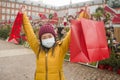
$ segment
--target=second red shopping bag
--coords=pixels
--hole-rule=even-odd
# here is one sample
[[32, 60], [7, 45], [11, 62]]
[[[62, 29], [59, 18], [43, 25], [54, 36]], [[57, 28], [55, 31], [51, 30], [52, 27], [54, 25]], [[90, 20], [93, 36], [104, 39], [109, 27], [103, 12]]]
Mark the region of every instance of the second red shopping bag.
[[109, 57], [109, 54], [107, 42], [106, 38], [105, 31], [104, 23], [102, 22], [95, 21], [82, 18], [78, 21], [79, 20], [73, 20], [71, 23], [72, 30], [71, 31], [71, 36], [70, 51], [71, 54], [70, 59], [71, 62], [94, 62], [105, 59]]

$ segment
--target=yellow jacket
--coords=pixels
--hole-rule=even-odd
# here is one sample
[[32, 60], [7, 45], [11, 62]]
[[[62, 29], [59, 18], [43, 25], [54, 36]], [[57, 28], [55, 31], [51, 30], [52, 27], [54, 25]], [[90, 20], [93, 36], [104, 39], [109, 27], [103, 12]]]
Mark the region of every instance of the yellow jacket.
[[85, 11], [83, 11], [79, 14], [78, 19], [84, 18], [89, 19], [90, 18], [89, 14]]
[[[40, 57], [36, 59], [36, 71], [35, 80], [65, 80], [63, 71], [63, 67], [62, 66], [64, 61], [64, 57], [67, 51], [68, 51], [70, 40], [70, 30], [67, 35], [63, 40], [64, 41], [62, 41], [56, 44], [58, 45], [55, 46], [54, 53], [54, 57], [52, 54], [52, 49], [49, 50], [48, 53], [45, 53], [45, 51], [41, 50], [39, 56]], [[33, 31], [32, 27], [26, 14], [24, 12], [23, 17], [23, 26], [25, 33], [27, 37], [28, 42], [30, 45], [30, 46], [36, 55], [39, 53], [40, 44], [38, 40]]]

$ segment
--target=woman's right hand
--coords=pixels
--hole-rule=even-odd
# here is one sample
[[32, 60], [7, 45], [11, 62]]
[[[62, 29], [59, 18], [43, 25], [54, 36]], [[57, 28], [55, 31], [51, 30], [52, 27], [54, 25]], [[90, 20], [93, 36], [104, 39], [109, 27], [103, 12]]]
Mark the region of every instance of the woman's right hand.
[[24, 13], [26, 10], [26, 6], [24, 5], [23, 4], [20, 8], [19, 12]]

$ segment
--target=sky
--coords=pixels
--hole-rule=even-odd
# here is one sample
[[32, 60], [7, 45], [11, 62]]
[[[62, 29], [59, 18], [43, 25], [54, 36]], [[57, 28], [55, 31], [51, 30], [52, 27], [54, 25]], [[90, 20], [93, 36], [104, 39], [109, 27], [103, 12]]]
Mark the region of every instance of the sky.
[[[57, 7], [61, 6], [68, 5], [70, 4], [70, 0], [30, 0], [33, 1], [37, 2], [41, 1], [42, 3], [46, 4]], [[72, 4], [82, 2], [91, 1], [93, 0], [71, 0]]]

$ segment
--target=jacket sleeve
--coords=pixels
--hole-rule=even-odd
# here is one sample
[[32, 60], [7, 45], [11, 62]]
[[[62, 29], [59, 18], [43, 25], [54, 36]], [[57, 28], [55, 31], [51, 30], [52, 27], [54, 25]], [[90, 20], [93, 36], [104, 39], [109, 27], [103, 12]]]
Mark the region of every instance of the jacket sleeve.
[[69, 30], [69, 31], [65, 37], [62, 41], [61, 43], [62, 53], [63, 58], [67, 52], [68, 51], [70, 42], [71, 30]]
[[39, 54], [38, 53], [40, 47], [40, 44], [34, 32], [29, 20], [25, 12], [23, 15], [23, 28], [25, 32], [25, 34], [27, 38], [27, 40], [30, 46], [35, 53], [35, 54]]

